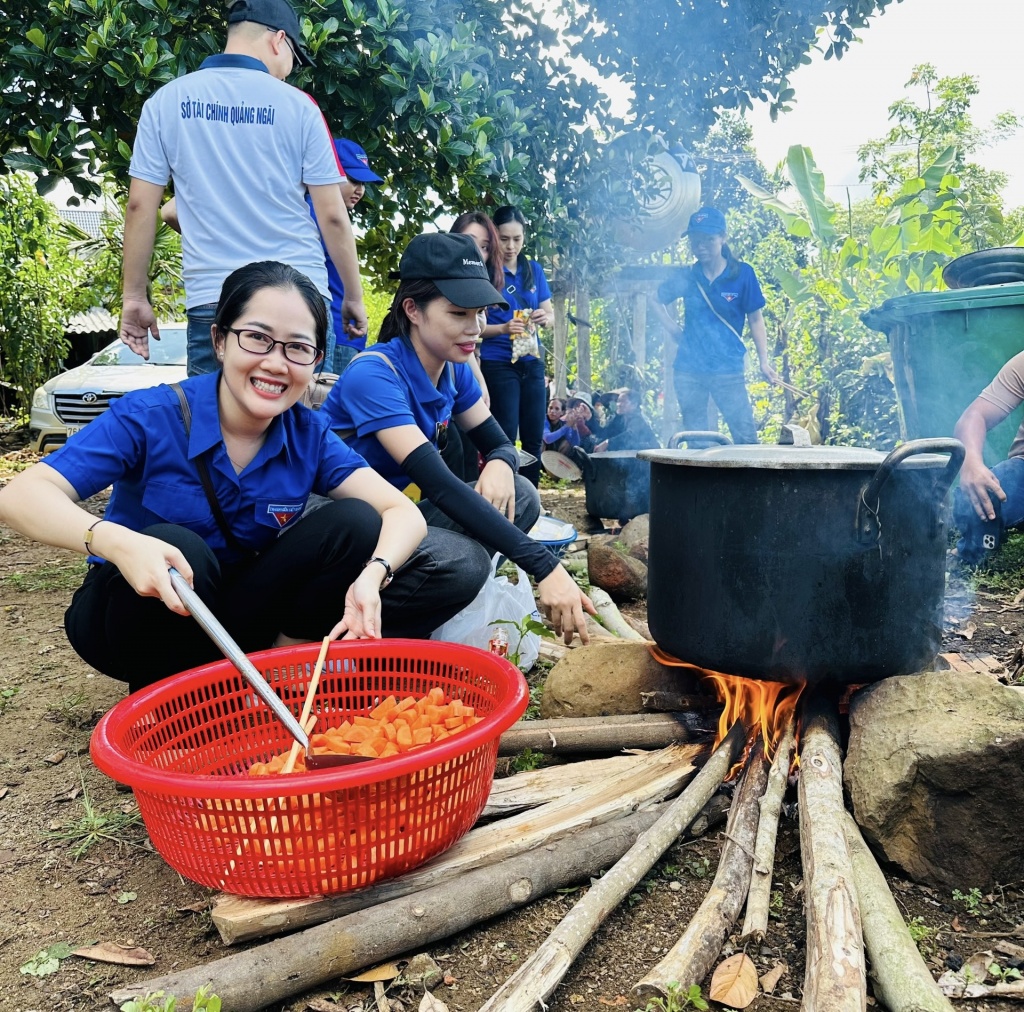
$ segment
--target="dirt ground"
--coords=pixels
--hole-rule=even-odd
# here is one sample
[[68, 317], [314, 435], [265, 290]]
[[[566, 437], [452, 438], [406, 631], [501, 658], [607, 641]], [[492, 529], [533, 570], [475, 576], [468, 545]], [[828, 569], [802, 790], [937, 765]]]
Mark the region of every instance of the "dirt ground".
[[[63, 634], [62, 614], [82, 574], [81, 556], [38, 546], [0, 526], [0, 911], [0, 1012], [49, 1012], [111, 1009], [106, 993], [117, 986], [218, 958], [226, 953], [208, 917], [213, 894], [181, 878], [151, 849], [131, 797], [95, 769], [89, 758], [89, 735], [100, 715], [124, 696], [124, 686], [94, 672], [74, 655]], [[552, 1012], [617, 1007], [634, 1010], [630, 989], [676, 940], [711, 882], [722, 841], [721, 831], [672, 849], [622, 907], [613, 912], [548, 1004]], [[579, 890], [560, 893], [428, 948], [447, 976], [434, 992], [453, 1012], [474, 1012], [551, 930], [579, 896]], [[1024, 942], [1024, 884], [1006, 882], [994, 893], [957, 898], [892, 877], [893, 890], [937, 973], [991, 944], [990, 933]], [[799, 1003], [803, 970], [804, 927], [800, 891], [801, 873], [794, 807], [787, 805], [780, 833], [773, 916], [766, 945], [749, 952], [761, 974], [781, 962], [787, 966], [773, 996], [761, 995], [748, 1007], [758, 1012], [791, 1012]], [[1012, 603], [1024, 583], [1024, 563], [975, 586], [955, 576], [951, 581], [948, 649], [989, 651], [1008, 664], [1024, 634], [1024, 605]], [[340, 981], [274, 1009], [367, 1010], [376, 1007], [367, 986]], [[146, 948], [156, 959], [153, 967], [128, 968], [66, 955], [70, 949], [99, 941]], [[548, 509], [582, 527], [585, 515], [578, 490], [545, 491]], [[0, 437], [0, 480], [29, 461], [15, 433]], [[418, 1009], [421, 996], [412, 988], [395, 985], [387, 992], [393, 1009]], [[980, 1012], [1009, 1012], [1013, 1003], [964, 1002]], [[102, 498], [89, 505], [99, 514]]]

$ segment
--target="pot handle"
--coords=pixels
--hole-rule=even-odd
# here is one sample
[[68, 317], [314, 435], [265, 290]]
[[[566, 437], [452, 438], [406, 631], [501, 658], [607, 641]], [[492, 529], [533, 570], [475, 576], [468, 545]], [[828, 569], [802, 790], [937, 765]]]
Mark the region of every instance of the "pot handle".
[[716, 431], [702, 430], [693, 430], [677, 432], [670, 437], [667, 448], [672, 449], [678, 448], [680, 443], [698, 440], [725, 445], [731, 445], [732, 439]]
[[880, 531], [878, 517], [879, 497], [882, 488], [893, 472], [903, 461], [911, 456], [926, 453], [949, 453], [949, 460], [934, 486], [937, 500], [943, 499], [958, 473], [965, 457], [965, 448], [958, 439], [942, 437], [908, 441], [891, 452], [882, 462], [868, 483], [862, 488], [857, 507], [857, 537], [863, 544], [877, 541]]

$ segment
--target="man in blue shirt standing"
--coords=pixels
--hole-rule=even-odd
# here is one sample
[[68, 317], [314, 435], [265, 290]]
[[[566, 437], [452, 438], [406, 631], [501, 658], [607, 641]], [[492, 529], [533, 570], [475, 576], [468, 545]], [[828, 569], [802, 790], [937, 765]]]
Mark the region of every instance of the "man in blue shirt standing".
[[[333, 349], [328, 349], [327, 370], [340, 375], [354, 356], [366, 349], [367, 336], [364, 330], [361, 334], [353, 333], [346, 325], [342, 309], [345, 296], [345, 285], [338, 269], [331, 258], [325, 242], [324, 247], [331, 300], [330, 310], [336, 341]], [[346, 175], [339, 186], [347, 210], [350, 214], [365, 194], [367, 184], [383, 182], [382, 178], [371, 170], [367, 154], [361, 146], [348, 138], [335, 138], [334, 145], [338, 160]], [[316, 215], [311, 202], [307, 196], [314, 222]]]
[[228, 35], [224, 53], [207, 58], [198, 71], [180, 77], [158, 89], [143, 106], [130, 167], [131, 180], [124, 230], [123, 304], [120, 325], [121, 340], [147, 359], [149, 334], [159, 339], [157, 323], [146, 292], [158, 210], [168, 182], [173, 178], [183, 246], [183, 273], [188, 321], [188, 371], [191, 376], [217, 369], [210, 330], [222, 282], [233, 270], [251, 262], [273, 260], [287, 263], [310, 278], [327, 301], [330, 297], [326, 265], [317, 229], [304, 200], [308, 190], [327, 249], [345, 282], [344, 316], [352, 334], [366, 333], [366, 317], [351, 226], [339, 186], [342, 175], [323, 116], [311, 97], [283, 82], [297, 63], [309, 64], [296, 14], [287, 0], [235, 0], [228, 9]]
[[[678, 347], [674, 362], [674, 383], [685, 430], [709, 430], [709, 397], [724, 417], [735, 444], [757, 443], [757, 431], [744, 377], [745, 347], [741, 335], [746, 324], [749, 328], [763, 375], [774, 385], [781, 380], [768, 358], [766, 331], [762, 313], [765, 300], [756, 276], [750, 265], [734, 258], [726, 243], [725, 216], [715, 208], [703, 207], [691, 216], [686, 234], [697, 263], [679, 269], [658, 288], [654, 311]], [[682, 297], [684, 306], [684, 324], [681, 329], [665, 307]]]

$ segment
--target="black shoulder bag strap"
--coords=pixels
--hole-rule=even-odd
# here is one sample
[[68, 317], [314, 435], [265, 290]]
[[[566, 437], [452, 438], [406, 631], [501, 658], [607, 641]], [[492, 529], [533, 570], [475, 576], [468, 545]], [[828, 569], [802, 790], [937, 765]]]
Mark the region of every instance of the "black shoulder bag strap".
[[[214, 491], [205, 455], [199, 455], [195, 461], [201, 483], [217, 524], [229, 548], [236, 553], [246, 557], [253, 557], [256, 553], [239, 542], [232, 532]], [[190, 436], [191, 428], [191, 411], [180, 383], [172, 383], [171, 387], [175, 392], [180, 403], [186, 436]]]

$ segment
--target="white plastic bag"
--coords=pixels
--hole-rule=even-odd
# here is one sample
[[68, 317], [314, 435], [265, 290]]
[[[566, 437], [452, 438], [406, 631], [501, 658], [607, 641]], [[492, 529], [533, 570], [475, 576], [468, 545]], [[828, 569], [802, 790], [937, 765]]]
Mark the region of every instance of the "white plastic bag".
[[[495, 575], [500, 556], [495, 555], [492, 560], [491, 575], [472, 602], [432, 633], [431, 638], [487, 649], [497, 629], [504, 629], [508, 636], [510, 654], [518, 652], [518, 667], [525, 672], [531, 670], [539, 655], [539, 636], [532, 632], [524, 636], [518, 646], [519, 632], [514, 626], [530, 616], [540, 620], [529, 578], [525, 571], [518, 569], [518, 582], [514, 585], [504, 576]], [[496, 624], [500, 620], [514, 624]]]

